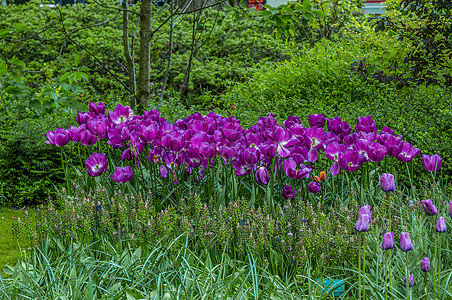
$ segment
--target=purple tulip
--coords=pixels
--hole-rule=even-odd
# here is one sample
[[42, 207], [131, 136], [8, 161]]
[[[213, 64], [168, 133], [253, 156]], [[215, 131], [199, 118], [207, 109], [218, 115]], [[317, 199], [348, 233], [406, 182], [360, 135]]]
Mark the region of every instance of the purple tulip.
[[48, 131], [46, 134], [47, 139], [48, 137], [48, 141], [45, 141], [45, 143], [50, 144], [61, 147], [67, 145], [71, 140], [69, 130], [61, 128], [57, 128], [57, 129], [53, 131]]
[[89, 107], [89, 112], [96, 114], [97, 115], [106, 113], [105, 112], [105, 104], [104, 106], [103, 102], [98, 102], [97, 104], [93, 102], [90, 102]]
[[127, 182], [131, 180], [134, 174], [133, 169], [129, 166], [127, 166], [123, 168], [118, 166], [115, 170], [113, 175], [110, 175], [111, 178], [116, 182], [123, 182], [123, 183]]
[[288, 129], [293, 126], [299, 124], [301, 124], [301, 122], [298, 116], [288, 116], [284, 122], [283, 123], [285, 128]]
[[357, 124], [355, 128], [355, 129], [357, 132], [361, 131], [368, 132], [366, 133], [372, 132], [376, 133], [378, 130], [376, 126], [375, 127], [375, 122], [371, 117], [369, 114], [368, 116], [364, 117], [359, 117], [357, 120]]
[[402, 147], [401, 148], [401, 152], [397, 155], [397, 159], [401, 161], [408, 162], [410, 161], [420, 153], [420, 149], [418, 148], [413, 148], [413, 146], [407, 142], [403, 141], [401, 143]]
[[81, 144], [85, 146], [89, 146], [93, 145], [97, 142], [98, 138], [97, 136], [92, 135], [90, 131], [88, 130], [81, 130], [79, 131], [78, 132], [78, 138]]
[[320, 183], [314, 182], [310, 182], [307, 187], [307, 188], [309, 192], [314, 194], [320, 191], [321, 189]]
[[380, 178], [380, 185], [381, 189], [385, 192], [394, 192], [395, 190], [394, 176], [391, 174], [383, 173]]
[[111, 123], [104, 115], [100, 114], [95, 118], [93, 118], [87, 121], [86, 124], [87, 127], [91, 133], [101, 139], [105, 139], [108, 137], [109, 125]]
[[159, 137], [160, 133], [159, 128], [157, 123], [153, 122], [146, 126], [144, 125], [140, 125], [139, 129], [138, 134], [141, 140], [145, 143], [150, 143], [152, 142]]
[[309, 123], [310, 127], [314, 127], [323, 128], [325, 124], [325, 116], [322, 114], [310, 114], [312, 115], [308, 115]]
[[133, 116], [133, 112], [131, 108], [129, 106], [125, 106], [125, 107], [119, 104], [118, 104], [117, 108], [113, 111], [109, 111], [109, 116], [111, 120], [114, 124], [118, 124], [123, 123], [127, 121]]
[[368, 231], [368, 230], [370, 219], [368, 214], [359, 214], [358, 217], [358, 219], [355, 225], [355, 230], [359, 232], [364, 232]]
[[257, 183], [261, 183], [262, 184], [267, 185], [269, 180], [269, 176], [267, 168], [263, 167], [259, 167], [256, 171], [255, 174], [255, 178]]
[[438, 213], [437, 209], [430, 199], [426, 199], [428, 200], [422, 200], [421, 203], [423, 207], [425, 214], [431, 216], [435, 215]]
[[432, 172], [437, 171], [441, 168], [442, 164], [442, 159], [440, 155], [439, 154], [436, 154], [432, 155], [422, 155], [422, 158], [425, 170], [428, 172]]
[[437, 223], [435, 227], [436, 232], [446, 232], [447, 230], [447, 228], [445, 220], [443, 217], [439, 217]]
[[370, 161], [376, 162], [380, 162], [385, 156], [387, 152], [387, 151], [386, 147], [377, 142], [373, 142], [368, 146], [368, 150], [367, 153]]
[[424, 272], [429, 272], [430, 268], [430, 262], [428, 257], [424, 257], [421, 261], [421, 270]]
[[296, 189], [289, 185], [285, 185], [283, 189], [283, 190], [282, 194], [285, 199], [293, 199], [296, 193]]
[[108, 160], [105, 153], [100, 154], [98, 153], [92, 153], [90, 157], [85, 161], [85, 165], [87, 169], [88, 174], [91, 176], [96, 177], [103, 173], [107, 169], [108, 165]]
[[452, 201], [450, 201], [449, 204], [449, 215], [452, 219]]
[[394, 247], [394, 233], [392, 232], [386, 232], [383, 237], [382, 248], [384, 250], [393, 249]]
[[393, 135], [387, 134], [385, 134], [385, 139], [384, 146], [385, 146], [387, 150], [387, 154], [391, 156], [396, 157], [401, 153], [403, 144], [402, 143], [402, 136]]
[[369, 222], [372, 221], [372, 217], [370, 207], [370, 206], [366, 204], [364, 205], [360, 208], [358, 213], [359, 215], [363, 214], [367, 214], [369, 217]]
[[[414, 276], [413, 273], [410, 277], [409, 275], [409, 287], [412, 287], [414, 283]], [[403, 279], [405, 284], [406, 286], [406, 277]]]
[[92, 113], [88, 112], [83, 112], [79, 111], [78, 113], [77, 111], [76, 121], [78, 125], [82, 125], [87, 123], [86, 122], [96, 116]]
[[399, 246], [402, 251], [405, 252], [415, 249], [413, 247], [413, 245], [409, 236], [409, 233], [405, 232], [401, 232], [399, 242]]
[[107, 144], [111, 145], [114, 147], [122, 147], [124, 143], [128, 142], [130, 139], [130, 132], [127, 126], [120, 125], [116, 127], [118, 128], [113, 128], [109, 130], [107, 134], [109, 139], [109, 141], [107, 141]]
[[354, 148], [358, 153], [361, 157], [361, 159], [364, 163], [365, 162], [369, 160], [368, 152], [368, 148], [371, 143], [371, 142], [364, 139], [357, 139], [355, 144], [354, 147]]
[[355, 171], [361, 166], [362, 162], [362, 158], [357, 151], [351, 149], [347, 149], [345, 152], [340, 154], [338, 162], [340, 167], [346, 171], [351, 172]]
[[334, 133], [342, 139], [344, 136], [349, 135], [351, 131], [351, 127], [349, 125], [346, 121], [341, 121], [340, 117], [334, 117], [336, 118], [328, 119], [327, 123], [327, 127], [329, 131]]

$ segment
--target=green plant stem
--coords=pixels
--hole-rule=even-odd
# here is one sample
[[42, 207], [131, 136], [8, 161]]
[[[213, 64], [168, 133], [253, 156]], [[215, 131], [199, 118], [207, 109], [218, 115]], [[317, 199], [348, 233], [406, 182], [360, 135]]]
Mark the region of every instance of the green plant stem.
[[359, 288], [358, 286], [359, 291], [358, 295], [358, 299], [362, 299], [361, 296], [361, 249], [362, 243], [361, 238], [361, 234], [359, 234], [360, 241], [359, 250], [358, 270], [359, 271], [358, 276], [358, 280]]
[[406, 299], [409, 300], [409, 280], [408, 263], [408, 251], [406, 251]]
[[389, 232], [393, 231], [392, 230], [392, 226], [391, 225], [392, 221], [391, 212], [391, 205], [390, 196], [390, 192], [387, 192], [386, 195], [387, 195], [388, 205], [388, 216]]
[[425, 272], [425, 283], [426, 291], [426, 295], [425, 299], [428, 300], [429, 296], [428, 298], [428, 272]]
[[385, 284], [386, 282], [385, 289], [385, 299], [387, 300], [388, 298], [388, 271], [389, 273], [388, 268], [388, 258], [389, 254], [386, 255], [385, 264]]
[[[435, 242], [434, 259], [434, 269], [435, 267], [434, 274], [434, 282], [433, 280], [434, 287], [434, 291], [436, 291], [436, 284], [437, 268], [437, 237], [438, 233], [435, 231]], [[435, 230], [435, 227], [434, 219], [432, 216], [432, 220], [433, 230]]]
[[[365, 246], [365, 233], [363, 233], [363, 270], [363, 274], [365, 274], [365, 269], [366, 265], [365, 254], [366, 251]], [[365, 288], [363, 288], [363, 299], [365, 299]]]
[[438, 280], [438, 287], [440, 290], [441, 286], [441, 235], [439, 235], [438, 248]]

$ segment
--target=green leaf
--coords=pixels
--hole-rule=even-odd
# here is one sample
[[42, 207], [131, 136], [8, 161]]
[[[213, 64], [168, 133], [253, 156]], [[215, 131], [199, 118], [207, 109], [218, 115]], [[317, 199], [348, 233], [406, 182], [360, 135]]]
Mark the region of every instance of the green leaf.
[[0, 77], [4, 75], [5, 74], [6, 74], [7, 69], [7, 65], [1, 58], [0, 60]]
[[0, 30], [0, 38], [2, 38], [7, 37], [11, 35], [10, 30], [11, 29], [2, 29], [4, 30]]
[[20, 23], [16, 23], [14, 26], [15, 31], [18, 31], [16, 32], [21, 33], [27, 30], [28, 26], [26, 24]]

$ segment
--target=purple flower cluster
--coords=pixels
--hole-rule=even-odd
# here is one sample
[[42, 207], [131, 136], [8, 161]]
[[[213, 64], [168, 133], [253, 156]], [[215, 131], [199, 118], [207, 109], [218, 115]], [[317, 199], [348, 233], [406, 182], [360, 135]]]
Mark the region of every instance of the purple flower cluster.
[[[104, 140], [114, 148], [122, 150], [121, 160], [134, 160], [139, 170], [142, 153], [148, 154], [147, 159], [160, 165], [160, 173], [164, 178], [171, 174], [177, 182], [175, 171], [184, 165], [187, 172], [191, 173], [193, 169], [199, 167], [203, 169], [215, 165], [217, 156], [225, 165], [232, 164], [237, 176], [247, 175], [253, 172], [257, 182], [266, 185], [272, 173], [283, 171], [286, 176], [293, 179], [307, 178], [312, 170], [310, 166], [317, 161], [319, 152], [323, 151], [328, 159], [332, 160], [331, 175], [337, 175], [341, 169], [350, 172], [357, 170], [364, 162], [372, 161], [379, 162], [387, 155], [393, 156], [402, 161], [409, 161], [419, 154], [420, 150], [403, 141], [401, 136], [395, 135], [391, 129], [384, 127], [379, 134], [374, 120], [369, 116], [358, 118], [354, 134], [348, 123], [338, 118], [326, 119], [324, 115], [308, 115], [310, 127], [304, 127], [299, 118], [290, 116], [283, 122], [284, 126], [278, 125], [272, 114], [260, 118], [257, 123], [246, 130], [241, 127], [240, 121], [232, 117], [226, 118], [213, 112], [203, 117], [200, 113], [193, 114], [183, 120], [178, 120], [174, 123], [168, 123], [156, 110], [146, 111], [141, 115], [134, 115], [130, 107], [120, 105], [113, 111], [105, 112], [105, 106], [100, 102], [89, 104], [89, 112], [78, 112], [76, 120], [79, 126], [68, 129], [59, 128], [47, 133], [48, 143], [59, 146], [64, 146], [70, 141], [84, 145], [93, 145], [99, 140]], [[311, 188], [314, 193], [318, 187], [312, 184]]]

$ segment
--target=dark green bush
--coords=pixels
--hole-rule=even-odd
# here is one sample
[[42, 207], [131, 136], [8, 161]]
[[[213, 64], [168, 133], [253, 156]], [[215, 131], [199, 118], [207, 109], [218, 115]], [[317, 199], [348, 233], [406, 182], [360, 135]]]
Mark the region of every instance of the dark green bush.
[[0, 206], [17, 207], [45, 202], [49, 196], [55, 196], [56, 188], [60, 186], [64, 179], [61, 162], [60, 152], [54, 146], [45, 144], [47, 130], [54, 130], [55, 126], [70, 127], [76, 115], [69, 115], [60, 111], [54, 114], [43, 114], [39, 116], [29, 112], [17, 110], [11, 102], [2, 101], [0, 105], [0, 112], [2, 116], [0, 123], [0, 167], [3, 171], [0, 175]]

